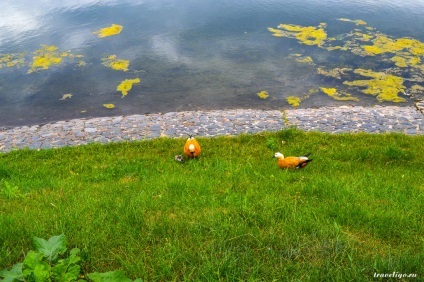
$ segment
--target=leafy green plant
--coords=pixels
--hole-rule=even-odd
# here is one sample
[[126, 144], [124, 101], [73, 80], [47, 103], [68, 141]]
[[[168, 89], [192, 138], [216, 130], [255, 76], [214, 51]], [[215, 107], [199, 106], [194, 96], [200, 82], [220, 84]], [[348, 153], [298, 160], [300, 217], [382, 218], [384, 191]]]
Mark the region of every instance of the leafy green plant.
[[14, 186], [5, 180], [3, 180], [2, 182], [1, 180], [0, 192], [0, 196], [9, 199], [21, 198], [25, 196], [25, 194], [21, 191], [19, 187], [15, 186]]
[[[22, 263], [17, 263], [9, 270], [5, 269], [0, 272], [0, 277], [5, 278], [1, 281], [7, 282], [28, 281], [58, 281], [62, 282], [81, 281], [93, 281], [95, 282], [112, 281], [132, 282], [122, 271], [114, 271], [103, 273], [93, 273], [87, 274], [88, 280], [82, 279], [80, 261], [81, 263], [80, 250], [74, 247], [69, 253], [69, 257], [63, 257], [67, 250], [66, 243], [66, 238], [64, 234], [54, 236], [47, 240], [36, 237], [33, 238], [33, 243], [36, 250], [29, 251]], [[140, 279], [137, 279], [133, 282], [140, 282]]]

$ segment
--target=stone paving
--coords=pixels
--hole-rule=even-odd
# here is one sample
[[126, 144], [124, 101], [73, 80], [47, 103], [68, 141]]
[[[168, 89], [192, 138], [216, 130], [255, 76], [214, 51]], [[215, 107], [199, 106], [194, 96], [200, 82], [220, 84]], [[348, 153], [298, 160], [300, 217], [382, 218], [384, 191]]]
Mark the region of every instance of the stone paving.
[[424, 115], [414, 107], [380, 106], [369, 107], [353, 106], [344, 106], [340, 107], [326, 107], [313, 109], [267, 110], [227, 110], [184, 112], [175, 112], [141, 115], [107, 117], [61, 121], [49, 124], [0, 129], [0, 152], [7, 152], [11, 150], [25, 148], [36, 149], [80, 145], [95, 142], [101, 143], [148, 139], [164, 136], [171, 137], [184, 137], [190, 134], [197, 136], [207, 136], [234, 135], [242, 133], [255, 133], [263, 131], [276, 131], [293, 126], [305, 131], [317, 131], [334, 133], [351, 132], [369, 132], [373, 133], [392, 132], [399, 132], [412, 135], [424, 134]]

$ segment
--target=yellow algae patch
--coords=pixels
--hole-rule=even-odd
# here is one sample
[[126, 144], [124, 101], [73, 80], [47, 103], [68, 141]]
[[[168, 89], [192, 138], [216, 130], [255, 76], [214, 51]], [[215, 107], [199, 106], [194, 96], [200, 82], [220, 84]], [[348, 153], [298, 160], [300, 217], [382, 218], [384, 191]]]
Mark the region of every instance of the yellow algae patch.
[[[344, 42], [333, 46], [329, 44], [320, 47], [322, 47], [329, 51], [337, 50], [350, 51], [355, 54], [362, 56], [377, 56], [387, 54], [394, 54], [393, 58], [382, 57], [386, 60], [388, 59], [394, 62], [395, 66], [404, 68], [409, 67], [419, 68], [419, 64], [421, 63], [421, 57], [424, 56], [424, 43], [415, 39], [406, 37], [400, 38], [393, 38], [383, 33], [374, 31], [374, 29], [367, 26], [365, 22], [360, 20], [352, 20], [343, 18], [338, 20], [346, 22], [353, 22], [359, 27], [344, 35], [337, 36], [336, 39]], [[327, 43], [331, 43], [331, 40], [327, 40]]]
[[114, 24], [111, 25], [111, 26], [100, 29], [94, 32], [94, 34], [98, 35], [99, 38], [102, 38], [119, 34], [122, 31], [123, 27], [122, 25]]
[[391, 61], [393, 61], [397, 67], [405, 68], [409, 66], [415, 67], [416, 66], [421, 62], [421, 58], [418, 56], [412, 56], [403, 54], [399, 54], [391, 58]]
[[378, 34], [373, 41], [373, 45], [366, 45], [362, 46], [364, 50], [367, 54], [372, 56], [384, 53], [396, 53], [403, 50], [415, 56], [424, 56], [424, 43], [414, 39], [406, 38], [392, 39], [383, 34]]
[[286, 98], [286, 100], [288, 103], [289, 104], [293, 107], [298, 107], [300, 105], [301, 99], [301, 98], [294, 96], [290, 96]]
[[375, 36], [371, 34], [365, 33], [364, 33], [361, 31], [356, 30], [356, 31], [351, 34], [356, 38], [354, 39], [364, 42], [368, 42], [372, 40]]
[[129, 60], [119, 59], [118, 60], [116, 55], [111, 55], [104, 58], [102, 58], [103, 64], [104, 65], [109, 67], [115, 70], [128, 71], [129, 64]]
[[336, 20], [347, 22], [352, 22], [356, 24], [357, 25], [366, 25], [367, 23], [365, 21], [361, 20], [353, 20], [345, 18], [340, 18]]
[[127, 79], [123, 81], [118, 85], [117, 90], [118, 92], [119, 90], [122, 94], [122, 98], [126, 96], [131, 89], [134, 83], [140, 83], [140, 79], [138, 78], [135, 79]]
[[278, 37], [290, 37], [290, 33], [283, 31], [279, 29], [273, 28], [268, 28], [268, 29], [272, 34], [273, 36]]
[[375, 45], [370, 46], [366, 45], [368, 46], [363, 46], [363, 51], [364, 49], [365, 53], [372, 56], [384, 53], [385, 51], [381, 48]]
[[49, 46], [50, 45], [41, 45], [41, 48], [33, 52], [34, 56], [32, 61], [29, 66], [31, 66], [27, 73], [31, 73], [38, 70], [45, 70], [54, 65], [58, 65], [62, 62], [62, 58], [66, 57], [73, 58], [79, 58], [83, 55], [75, 55], [68, 52], [58, 52], [58, 47], [53, 45]]
[[296, 59], [297, 62], [309, 64], [313, 65], [314, 63], [313, 59], [309, 56], [303, 56], [305, 57], [300, 57]]
[[403, 86], [403, 79], [404, 78], [381, 72], [374, 72], [370, 70], [357, 69], [353, 72], [362, 76], [370, 77], [373, 79], [365, 80], [345, 81], [344, 84], [351, 86], [362, 87], [366, 88], [360, 91], [364, 93], [372, 95], [377, 97], [378, 101], [383, 102], [383, 101], [396, 102], [405, 102], [406, 100], [398, 96], [399, 92], [404, 92], [405, 86]]
[[52, 46], [42, 45], [42, 48], [39, 49], [34, 52], [34, 55], [32, 63], [31, 63], [29, 72], [31, 72], [42, 69], [47, 69], [51, 66], [60, 64], [62, 60], [62, 56], [57, 52], [56, 53], [57, 48], [56, 46]]
[[302, 56], [302, 54], [290, 54], [287, 58], [293, 59], [297, 62], [306, 64], [315, 65], [314, 61], [313, 60], [310, 56]]
[[103, 104], [104, 107], [108, 109], [112, 109], [116, 107], [115, 106], [114, 104]]
[[25, 53], [20, 53], [18, 54], [0, 54], [0, 68], [7, 67], [20, 67], [24, 65], [25, 59], [24, 60]]
[[337, 93], [337, 89], [335, 88], [328, 88], [320, 87], [321, 90], [326, 94], [330, 96], [332, 96], [336, 94]]
[[264, 90], [262, 91], [261, 91], [258, 93], [256, 94], [260, 97], [259, 98], [263, 99], [267, 99], [269, 96], [268, 92]]
[[322, 92], [336, 100], [345, 101], [351, 100], [352, 101], [359, 101], [359, 99], [355, 97], [353, 97], [349, 94], [345, 93], [339, 93], [337, 89], [335, 88], [330, 88], [320, 87], [320, 88]]
[[338, 46], [328, 46], [330, 47], [325, 47], [325, 49], [329, 51], [340, 50], [346, 51], [347, 49], [346, 47]]
[[[353, 28], [350, 32], [327, 38], [326, 25], [322, 24], [315, 26], [303, 26], [292, 24], [281, 24], [274, 28], [267, 28], [274, 36], [297, 39], [299, 43], [313, 46], [330, 51], [336, 50], [347, 51], [362, 57], [371, 56], [376, 58], [369, 58], [367, 62], [360, 58], [352, 58], [360, 60], [357, 64], [365, 63], [369, 68], [381, 66], [385, 70], [366, 70], [363, 66], [355, 70], [349, 64], [343, 67], [330, 69], [324, 66], [317, 67], [311, 58], [300, 54], [295, 54], [288, 56], [297, 62], [310, 64], [315, 66], [317, 74], [340, 80], [346, 80], [347, 75], [355, 74], [355, 78], [349, 78], [344, 84], [353, 87], [358, 91], [375, 96], [379, 102], [406, 102], [402, 95], [406, 90], [402, 76], [405, 77], [405, 81], [419, 83], [424, 82], [424, 43], [413, 38], [405, 37], [392, 37], [369, 27], [365, 21], [342, 18], [338, 21], [352, 23]], [[341, 86], [333, 89], [324, 87], [319, 90], [337, 100], [359, 100], [348, 93], [354, 93], [349, 89], [344, 92]], [[307, 96], [299, 98], [292, 96], [287, 101], [292, 105], [298, 106]], [[344, 60], [350, 59], [353, 57], [345, 57]], [[366, 78], [356, 78], [359, 75]]]
[[324, 29], [326, 25], [325, 23], [321, 23], [320, 25], [316, 26], [303, 26], [291, 24], [282, 24], [278, 25], [278, 29], [274, 28], [267, 28], [274, 36], [280, 37], [284, 37], [295, 38], [301, 43], [307, 45], [315, 45], [320, 46], [324, 43], [327, 38], [327, 34]]
[[66, 94], [63, 94], [62, 98], [58, 100], [64, 100], [72, 98], [73, 95], [70, 93]]
[[346, 75], [345, 71], [352, 71], [352, 69], [350, 68], [335, 68], [331, 70], [326, 70], [322, 68], [317, 68], [317, 73], [328, 77], [332, 77], [337, 79], [341, 79], [341, 75]]

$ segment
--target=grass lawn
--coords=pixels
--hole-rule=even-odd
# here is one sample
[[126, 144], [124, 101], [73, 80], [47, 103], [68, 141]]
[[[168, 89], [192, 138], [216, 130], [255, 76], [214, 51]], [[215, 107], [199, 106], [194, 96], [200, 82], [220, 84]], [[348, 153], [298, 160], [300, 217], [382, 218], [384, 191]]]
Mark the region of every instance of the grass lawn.
[[[174, 155], [182, 153], [184, 139], [159, 138], [154, 140], [34, 151], [18, 150], [0, 156], [0, 270], [21, 261], [32, 246], [32, 236], [46, 238], [63, 233], [67, 236], [69, 248], [80, 247], [84, 272], [122, 270], [132, 279], [139, 277], [147, 281], [179, 281], [183, 280], [226, 281], [375, 281], [374, 273], [413, 273], [423, 278], [424, 252], [424, 136], [410, 136], [399, 134], [340, 134], [308, 133], [290, 129], [281, 132], [231, 137], [197, 138], [203, 148], [200, 159], [179, 163], [174, 160]], [[285, 171], [279, 169], [273, 156], [277, 150], [288, 156], [311, 153], [312, 162], [303, 170]]]

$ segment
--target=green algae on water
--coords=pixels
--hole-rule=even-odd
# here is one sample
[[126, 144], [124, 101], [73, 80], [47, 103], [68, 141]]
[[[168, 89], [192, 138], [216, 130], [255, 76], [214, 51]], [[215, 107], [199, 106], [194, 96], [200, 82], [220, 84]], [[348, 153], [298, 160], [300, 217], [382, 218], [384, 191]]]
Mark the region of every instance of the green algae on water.
[[119, 59], [118, 59], [116, 55], [110, 55], [102, 59], [103, 63], [102, 64], [111, 68], [115, 70], [126, 71], [128, 71], [129, 64], [129, 60]]
[[371, 78], [367, 80], [361, 80], [347, 81], [343, 82], [345, 85], [359, 87], [363, 93], [375, 96], [379, 102], [407, 102], [404, 98], [397, 96], [400, 92], [404, 93], [405, 87], [403, 84], [403, 78], [382, 72], [374, 72], [370, 70], [361, 69], [357, 69], [353, 72], [359, 75]]
[[367, 23], [365, 21], [361, 20], [353, 20], [345, 18], [340, 18], [336, 20], [347, 22], [351, 22], [356, 24], [357, 25], [367, 25]]
[[[291, 38], [296, 39], [299, 43], [317, 47], [332, 52], [349, 52], [359, 57], [355, 58], [355, 67], [343, 62], [343, 67], [334, 66], [330, 69], [324, 65], [317, 66], [315, 72], [320, 75], [341, 80], [348, 74], [354, 74], [370, 78], [343, 82], [343, 84], [363, 93], [375, 96], [379, 102], [405, 102], [406, 100], [398, 95], [410, 91], [404, 84], [404, 76], [407, 83], [424, 83], [424, 43], [414, 38], [404, 37], [397, 38], [378, 31], [374, 28], [367, 25], [365, 21], [358, 19], [353, 20], [341, 17], [338, 21], [356, 24], [350, 32], [327, 38], [326, 23], [321, 23], [317, 26], [303, 26], [292, 24], [281, 24], [276, 28], [268, 28], [273, 36]], [[357, 98], [346, 92], [324, 87], [320, 91], [333, 98], [339, 100], [350, 100], [357, 101]], [[298, 53], [289, 56], [296, 58], [298, 62], [311, 63], [308, 59], [303, 60]], [[291, 104], [298, 104], [295, 100]], [[364, 58], [373, 57], [368, 60]]]
[[327, 34], [324, 29], [326, 25], [325, 23], [322, 23], [317, 26], [305, 26], [290, 24], [281, 24], [276, 28], [268, 28], [268, 30], [274, 35], [272, 36], [281, 37], [295, 38], [301, 43], [307, 45], [315, 45], [319, 46], [323, 45], [327, 38]]
[[329, 70], [325, 70], [324, 68], [318, 67], [316, 71], [317, 71], [317, 73], [321, 75], [338, 79], [341, 79], [341, 76], [346, 74], [347, 71], [352, 71], [352, 69], [350, 68], [336, 68]]
[[0, 54], [0, 69], [3, 68], [20, 67], [24, 65], [25, 64], [25, 60], [24, 55], [25, 57], [25, 52], [21, 53], [3, 54]]
[[41, 45], [41, 48], [33, 52], [32, 62], [30, 63], [28, 73], [31, 73], [40, 70], [47, 70], [52, 66], [61, 64], [63, 58], [67, 57], [68, 58], [81, 58], [83, 55], [76, 55], [69, 52], [62, 52], [58, 51], [58, 47], [53, 45]]
[[111, 36], [119, 34], [123, 29], [123, 25], [113, 24], [112, 25], [108, 27], [102, 28], [94, 32], [99, 38], [102, 38]]
[[133, 84], [140, 83], [140, 79], [138, 78], [134, 78], [136, 79], [126, 79], [120, 83], [117, 87], [117, 91], [120, 91], [122, 94], [122, 98], [124, 98], [132, 88]]
[[291, 54], [286, 58], [293, 59], [297, 62], [311, 65], [315, 65], [314, 61], [313, 61], [312, 57], [308, 56], [304, 56], [301, 54]]
[[107, 104], [103, 104], [103, 108], [104, 107], [108, 109], [112, 109], [115, 108], [115, 105], [111, 103]]
[[336, 100], [343, 101], [359, 101], [359, 99], [350, 95], [350, 94], [344, 92], [340, 92], [335, 88], [330, 88], [320, 87], [321, 91], [327, 95], [328, 96]]
[[265, 90], [264, 90], [262, 91], [261, 91], [257, 93], [258, 97], [265, 100], [266, 99], [269, 97], [269, 93]]
[[293, 107], [297, 107], [299, 106], [301, 102], [301, 98], [294, 96], [290, 96], [286, 98], [287, 103], [291, 105]]

